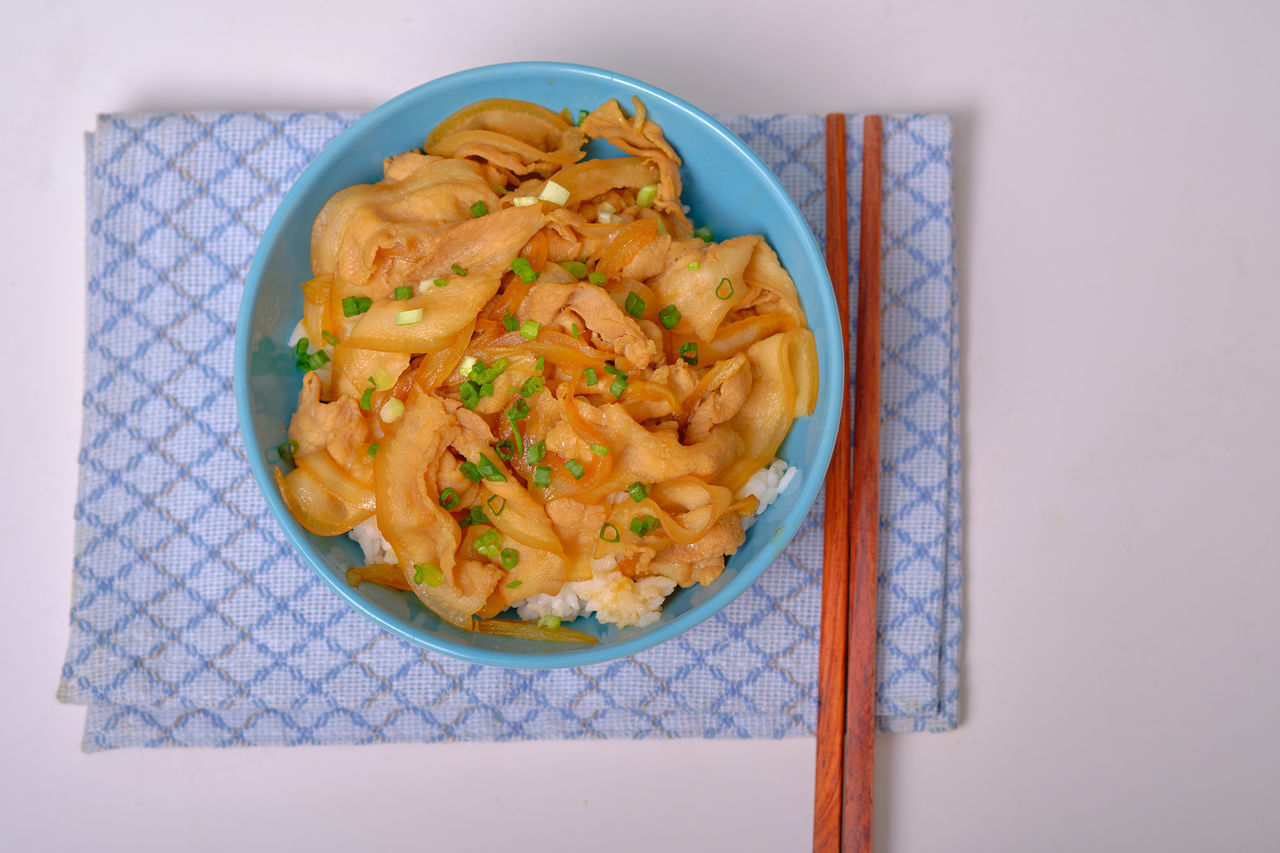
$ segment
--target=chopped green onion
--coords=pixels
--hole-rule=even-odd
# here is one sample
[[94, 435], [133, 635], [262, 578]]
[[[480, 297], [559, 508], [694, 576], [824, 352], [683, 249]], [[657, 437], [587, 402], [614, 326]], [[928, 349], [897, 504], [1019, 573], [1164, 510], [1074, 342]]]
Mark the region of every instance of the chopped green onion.
[[506, 506], [506, 499], [499, 495], [491, 495], [486, 502], [487, 505], [495, 517], [501, 516]]
[[681, 313], [676, 305], [672, 304], [665, 307], [659, 312], [659, 319], [663, 327], [669, 330], [674, 328], [679, 322], [681, 318]]
[[523, 207], [537, 205], [539, 200], [535, 197], [531, 196], [517, 196], [513, 198], [512, 203], [514, 207]]
[[614, 380], [610, 387], [610, 391], [616, 398], [620, 398], [626, 389], [628, 384], [626, 379], [619, 377]]
[[519, 334], [523, 337], [529, 340], [537, 340], [541, 328], [541, 324], [532, 320], [526, 320], [520, 325]]
[[360, 399], [360, 407], [362, 410], [369, 411], [372, 409], [372, 395], [375, 389], [372, 385], [364, 390]]
[[535, 364], [535, 368], [537, 372], [542, 373], [545, 367], [545, 356], [539, 356], [536, 360]]
[[511, 263], [510, 267], [524, 283], [532, 283], [537, 280], [540, 274], [534, 270], [526, 257], [517, 257]]
[[700, 267], [700, 263], [697, 261], [692, 261], [687, 264], [689, 270], [698, 270]]
[[479, 506], [473, 506], [469, 508], [468, 513], [459, 523], [460, 528], [463, 528], [491, 523]]
[[568, 200], [570, 196], [570, 191], [566, 188], [552, 180], [548, 180], [538, 196], [539, 199], [545, 201], [558, 205], [564, 205]]
[[577, 125], [580, 126], [589, 114], [588, 110], [584, 109], [580, 109], [577, 116]]
[[369, 379], [370, 383], [378, 390], [386, 390], [392, 388], [396, 382], [386, 370], [378, 369]]
[[295, 350], [296, 354], [301, 355], [306, 354], [309, 346], [309, 342], [307, 338], [303, 337], [296, 343]]
[[535, 376], [526, 380], [521, 387], [519, 393], [524, 397], [529, 397], [543, 389], [545, 385], [545, 380], [540, 376]]
[[486, 368], [483, 362], [478, 361], [470, 368], [469, 375], [472, 381], [482, 385], [495, 381], [509, 366], [509, 360], [504, 357], [499, 359], [491, 366]]
[[588, 275], [588, 282], [593, 285], [604, 286], [607, 281], [607, 276], [601, 272], [593, 272]]
[[575, 340], [579, 338], [580, 329], [576, 323], [571, 323], [570, 331], [572, 336]]
[[277, 451], [282, 460], [292, 463], [294, 455], [298, 449], [299, 445], [297, 441], [290, 439], [278, 446]]
[[728, 277], [724, 277], [720, 282], [715, 291], [716, 297], [721, 300], [726, 300], [732, 297], [735, 291], [732, 281]]
[[467, 479], [474, 482], [479, 482], [484, 478], [480, 473], [477, 465], [469, 461], [465, 461], [459, 465], [459, 472]]
[[657, 184], [651, 184], [640, 187], [636, 194], [636, 204], [643, 208], [651, 207], [657, 195], [658, 189]]
[[515, 549], [507, 547], [501, 550], [499, 557], [500, 563], [504, 569], [509, 570], [515, 568], [519, 561], [519, 554]]
[[644, 515], [632, 519], [629, 526], [631, 532], [637, 536], [643, 536], [655, 529], [659, 526], [660, 522], [654, 515]]
[[372, 299], [368, 297], [353, 297], [349, 296], [342, 299], [342, 304], [344, 316], [350, 317], [365, 313], [372, 305]]
[[559, 265], [577, 279], [581, 280], [587, 276], [587, 268], [585, 263], [578, 261], [562, 261]]
[[545, 440], [541, 440], [536, 443], [529, 445], [526, 454], [526, 458], [529, 464], [533, 465], [544, 460], [546, 453], [546, 445]]
[[436, 278], [433, 283], [437, 287], [442, 287], [447, 286], [448, 280], [444, 278]]
[[593, 367], [584, 369], [584, 381], [587, 386], [594, 386], [598, 382], [596, 372]]
[[495, 445], [495, 450], [500, 458], [504, 461], [508, 461], [514, 456], [515, 450], [513, 441], [504, 439]]
[[467, 270], [456, 263], [451, 265], [452, 271], [456, 274], [460, 276], [467, 276]]
[[575, 459], [571, 458], [565, 462], [565, 467], [576, 480], [581, 479], [585, 472], [582, 464]]
[[598, 535], [601, 540], [612, 543], [620, 541], [620, 533], [616, 525], [610, 522], [606, 522], [601, 527]]
[[550, 476], [551, 470], [549, 466], [536, 466], [534, 470], [533, 482], [535, 486], [546, 488], [550, 483]]
[[592, 452], [598, 455], [606, 455], [610, 452], [607, 446], [599, 444], [591, 444], [590, 448]]
[[643, 501], [650, 493], [651, 487], [641, 482], [637, 481], [631, 484], [627, 487], [627, 491], [634, 502], [639, 503]]
[[479, 387], [476, 383], [469, 381], [465, 381], [459, 386], [460, 399], [463, 405], [469, 409], [474, 409], [479, 401]]
[[506, 587], [512, 589], [517, 588], [522, 585], [522, 580], [514, 580], [506, 585]]
[[480, 384], [478, 393], [480, 398], [492, 396], [494, 392], [494, 382], [486, 382], [481, 384]]
[[513, 401], [511, 409], [508, 410], [508, 419], [513, 422], [524, 419], [528, 416], [530, 411], [529, 406], [526, 400], [522, 398], [517, 398]]
[[633, 291], [628, 293], [624, 306], [627, 313], [636, 318], [640, 318], [643, 316], [646, 306], [645, 300]]
[[629, 375], [613, 365], [606, 363], [604, 366], [605, 371], [611, 374], [624, 379], [628, 379]]
[[337, 345], [341, 340], [334, 334], [327, 330], [323, 330], [322, 335], [325, 341], [330, 345]]
[[523, 440], [517, 423], [518, 419], [511, 416], [511, 411], [505, 413], [512, 428], [515, 441], [515, 455], [519, 456], [523, 454]]
[[447, 510], [451, 510], [457, 507], [460, 502], [460, 497], [454, 489], [450, 488], [446, 488], [440, 494], [440, 505]]
[[709, 226], [701, 226], [693, 231], [693, 236], [697, 237], [708, 243], [712, 241], [713, 232]]
[[692, 366], [698, 365], [698, 346], [696, 342], [689, 341], [679, 347], [678, 353], [679, 357]]
[[395, 325], [411, 325], [416, 324], [422, 321], [424, 314], [424, 308], [419, 308], [415, 309], [397, 312], [395, 319]]
[[554, 615], [546, 615], [539, 618], [537, 622], [538, 628], [555, 629], [561, 627], [561, 618]]
[[473, 549], [478, 553], [492, 559], [498, 559], [502, 542], [502, 537], [496, 530], [490, 530], [478, 537], [473, 543]]
[[480, 460], [477, 464], [477, 470], [485, 480], [500, 482], [505, 482], [507, 478], [494, 462], [485, 455], [480, 453]]
[[379, 448], [379, 443], [371, 443], [367, 450], [367, 454], [371, 457], [375, 456]]
[[471, 205], [470, 210], [473, 216], [477, 218], [486, 215], [489, 211], [484, 201], [480, 200]]
[[516, 331], [519, 327], [519, 320], [514, 316], [509, 313], [505, 313], [502, 321], [504, 328], [508, 331]]
[[406, 286], [400, 286], [395, 288], [394, 293], [394, 298], [401, 301], [409, 299], [413, 293], [413, 288]]
[[379, 411], [379, 417], [385, 423], [394, 423], [402, 417], [405, 411], [405, 406], [403, 402], [397, 398], [394, 397], [385, 403]]
[[434, 564], [428, 563], [418, 563], [414, 565], [414, 574], [413, 579], [415, 584], [424, 584], [429, 587], [437, 587], [443, 584], [445, 579], [442, 570]]

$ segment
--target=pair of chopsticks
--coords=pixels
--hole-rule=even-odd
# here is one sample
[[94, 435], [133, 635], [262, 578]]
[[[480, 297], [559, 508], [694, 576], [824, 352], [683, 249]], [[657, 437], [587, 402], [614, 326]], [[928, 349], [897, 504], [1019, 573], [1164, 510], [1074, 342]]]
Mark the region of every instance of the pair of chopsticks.
[[[882, 124], [879, 115], [864, 119], [860, 244], [852, 460], [850, 446], [850, 401], [847, 381], [838, 435], [827, 482], [820, 639], [814, 837], [814, 853], [869, 853], [871, 847], [872, 794], [876, 688], [875, 677], [879, 510], [880, 328], [880, 275]], [[827, 263], [836, 294], [846, 348], [849, 340], [847, 203], [844, 114], [830, 114], [826, 124], [827, 216]]]

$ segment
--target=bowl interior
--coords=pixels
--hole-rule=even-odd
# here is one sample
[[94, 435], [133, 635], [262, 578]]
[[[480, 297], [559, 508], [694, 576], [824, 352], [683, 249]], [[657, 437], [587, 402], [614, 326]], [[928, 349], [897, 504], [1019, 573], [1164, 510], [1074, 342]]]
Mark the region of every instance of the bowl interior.
[[[309, 565], [347, 601], [392, 632], [420, 645], [474, 662], [513, 667], [555, 667], [597, 662], [637, 652], [688, 629], [724, 606], [758, 577], [796, 532], [823, 480], [834, 442], [844, 379], [843, 353], [829, 276], [809, 228], [774, 176], [739, 139], [697, 108], [644, 83], [600, 69], [554, 63], [516, 63], [480, 68], [445, 77], [409, 91], [368, 114], [326, 148], [304, 172], [282, 202], [262, 240], [248, 278], [237, 331], [236, 392], [243, 437], [253, 473], [278, 523]], [[354, 590], [345, 583], [345, 570], [363, 560], [359, 547], [346, 537], [321, 538], [302, 529], [285, 508], [272, 481], [271, 468], [295, 407], [301, 378], [287, 340], [302, 312], [301, 283], [310, 277], [310, 231], [316, 215], [333, 194], [347, 185], [379, 181], [385, 156], [420, 147], [428, 131], [456, 109], [483, 98], [504, 97], [533, 101], [553, 110], [592, 108], [614, 97], [629, 111], [632, 96], [639, 96], [683, 159], [684, 199], [695, 224], [710, 224], [718, 237], [763, 233], [794, 279], [817, 343], [822, 386], [814, 415], [796, 420], [778, 454], [800, 470], [786, 494], [760, 517], [720, 578], [710, 586], [677, 590], [664, 605], [660, 621], [648, 627], [622, 629], [581, 618], [572, 625], [599, 638], [597, 645], [539, 643], [464, 632], [441, 620], [412, 595], [365, 584]], [[622, 153], [604, 143], [592, 142], [588, 156], [617, 156]]]

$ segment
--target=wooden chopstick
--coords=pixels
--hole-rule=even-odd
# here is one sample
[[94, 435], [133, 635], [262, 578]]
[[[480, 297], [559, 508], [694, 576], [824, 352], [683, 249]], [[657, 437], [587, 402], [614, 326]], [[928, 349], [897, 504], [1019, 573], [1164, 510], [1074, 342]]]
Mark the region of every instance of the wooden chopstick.
[[847, 728], [845, 734], [843, 840], [845, 853], [871, 853], [873, 759], [875, 728], [880, 445], [881, 295], [882, 121], [873, 114], [864, 119], [863, 162], [855, 380], [852, 497], [853, 519], [853, 576], [851, 580], [847, 680]]
[[[826, 482], [823, 576], [821, 594], [820, 649], [818, 681], [817, 747], [814, 816], [814, 853], [839, 853], [843, 804], [845, 718], [850, 540], [850, 420], [849, 385], [846, 380], [836, 442]], [[847, 374], [849, 331], [848, 278], [848, 231], [845, 115], [829, 114], [826, 118], [826, 256], [841, 324]]]

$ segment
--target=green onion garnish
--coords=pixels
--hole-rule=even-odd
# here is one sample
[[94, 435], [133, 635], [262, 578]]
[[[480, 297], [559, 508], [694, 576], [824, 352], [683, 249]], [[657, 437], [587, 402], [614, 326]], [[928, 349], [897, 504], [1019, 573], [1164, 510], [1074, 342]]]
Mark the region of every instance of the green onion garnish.
[[506, 585], [506, 587], [512, 589], [517, 588], [522, 585], [522, 580], [514, 580]]
[[585, 263], [578, 261], [567, 261], [560, 262], [560, 266], [577, 279], [581, 280], [587, 276], [587, 268]]
[[347, 296], [342, 301], [343, 312], [345, 316], [350, 317], [365, 313], [372, 305], [372, 299], [368, 297], [355, 297]]
[[600, 444], [591, 444], [590, 448], [592, 452], [598, 455], [606, 455], [610, 452], [608, 447]]
[[575, 340], [579, 338], [580, 329], [576, 323], [571, 323], [570, 331], [572, 336]]
[[594, 285], [603, 286], [607, 283], [607, 278], [605, 274], [600, 272], [591, 272], [587, 277], [590, 284]]
[[633, 291], [628, 293], [626, 298], [624, 307], [627, 313], [636, 318], [640, 318], [643, 316], [646, 306], [645, 300]]
[[404, 415], [406, 408], [403, 402], [397, 398], [393, 397], [384, 403], [378, 414], [380, 419], [385, 423], [393, 423], [397, 421]]
[[637, 481], [631, 484], [627, 487], [627, 491], [634, 502], [638, 503], [643, 501], [650, 493], [651, 487], [641, 482]]
[[659, 188], [655, 184], [651, 184], [640, 187], [636, 194], [636, 204], [643, 208], [651, 207], [656, 197]]
[[524, 397], [529, 397], [543, 389], [545, 385], [545, 380], [540, 376], [535, 376], [526, 380], [521, 387], [519, 393]]
[[309, 341], [305, 336], [296, 343], [295, 350], [296, 354], [303, 355], [307, 352], [309, 345]]
[[659, 312], [659, 319], [663, 327], [669, 330], [674, 328], [679, 322], [681, 318], [681, 313], [676, 305], [672, 304], [665, 307]]
[[330, 345], [337, 345], [341, 340], [334, 334], [327, 330], [323, 330], [322, 335], [325, 341]]
[[528, 464], [533, 465], [541, 461], [545, 458], [546, 452], [546, 445], [545, 440], [541, 440], [536, 443], [529, 446], [526, 452], [526, 457]]
[[399, 286], [394, 289], [394, 298], [401, 301], [409, 299], [413, 293], [413, 288], [406, 286]]
[[620, 398], [626, 389], [628, 384], [626, 379], [619, 377], [614, 380], [610, 387], [610, 391], [616, 398]]
[[537, 372], [542, 373], [545, 367], [545, 356], [539, 356], [536, 360], [535, 364], [535, 368]]
[[434, 564], [428, 563], [419, 563], [414, 565], [414, 575], [413, 579], [415, 583], [424, 584], [429, 587], [436, 587], [442, 585], [445, 579], [443, 573], [439, 567]]
[[478, 393], [481, 398], [492, 396], [494, 392], [494, 385], [491, 381], [480, 384]]
[[490, 530], [478, 537], [473, 544], [473, 548], [476, 552], [492, 559], [497, 559], [499, 554], [502, 543], [502, 537], [496, 530]]
[[424, 314], [424, 308], [413, 309], [397, 312], [395, 319], [395, 325], [411, 325], [416, 324], [422, 321]]
[[451, 510], [457, 507], [460, 502], [460, 497], [454, 489], [450, 488], [446, 488], [440, 494], [439, 502], [441, 506], [447, 510]]
[[468, 509], [468, 514], [459, 523], [459, 527], [464, 528], [470, 526], [481, 525], [491, 523], [482, 510], [479, 506], [473, 506]]
[[455, 263], [450, 266], [454, 273], [460, 276], [467, 276], [467, 270], [456, 263]]
[[688, 263], [688, 270], [698, 270], [700, 267], [700, 263], [697, 261], [693, 261]]
[[526, 257], [517, 257], [511, 263], [510, 267], [524, 283], [532, 283], [537, 280], [540, 274], [534, 270]]
[[705, 242], [710, 243], [712, 240], [713, 233], [710, 227], [705, 225], [697, 228], [693, 231], [693, 236], [700, 238]]
[[479, 387], [476, 383], [469, 381], [464, 381], [459, 388], [460, 398], [463, 405], [469, 409], [474, 409], [479, 401]]
[[486, 368], [482, 361], [477, 361], [468, 374], [471, 380], [481, 385], [492, 382], [506, 370], [510, 361], [504, 357], [494, 362], [492, 366]]
[[513, 402], [511, 408], [507, 413], [509, 420], [513, 422], [526, 418], [530, 412], [529, 405], [525, 399], [517, 397]]
[[643, 536], [655, 529], [659, 526], [659, 521], [654, 515], [644, 515], [632, 519], [629, 526], [631, 532], [637, 536]]
[[481, 200], [476, 202], [470, 207], [470, 211], [474, 217], [481, 217], [487, 214], [489, 211], [485, 202]]
[[505, 439], [495, 444], [495, 450], [499, 456], [504, 461], [508, 461], [515, 455], [515, 449], [512, 441]]
[[371, 443], [367, 450], [367, 454], [371, 457], [375, 456], [379, 448], [379, 443]]
[[292, 462], [295, 454], [299, 446], [298, 441], [290, 439], [278, 446], [277, 451], [282, 460], [288, 462]]
[[537, 622], [538, 627], [549, 629], [558, 629], [561, 625], [561, 618], [554, 615], [547, 615], [539, 618]]
[[630, 376], [612, 364], [606, 363], [604, 366], [605, 371], [613, 375], [627, 380]]
[[501, 323], [507, 331], [514, 331], [518, 329], [520, 324], [517, 318], [509, 313], [505, 313]]
[[501, 516], [506, 506], [506, 499], [499, 495], [491, 495], [486, 502], [487, 505], [495, 517]]
[[498, 482], [505, 482], [507, 478], [494, 462], [485, 455], [480, 453], [480, 460], [476, 465], [477, 470], [483, 479]]
[[433, 283], [437, 287], [442, 287], [447, 286], [448, 280], [444, 278], [436, 278]]
[[541, 328], [541, 324], [532, 320], [526, 320], [521, 325], [519, 329], [519, 334], [523, 337], [529, 340], [536, 340], [539, 334]]
[[720, 282], [715, 291], [716, 297], [721, 300], [726, 300], [734, 295], [734, 287], [732, 282], [729, 278], [725, 277]]
[[375, 389], [372, 385], [364, 389], [364, 390], [360, 399], [360, 407], [362, 410], [369, 411], [372, 409], [372, 395]]
[[588, 110], [584, 109], [580, 109], [577, 116], [577, 120], [576, 124], [580, 126], [589, 114]]
[[519, 556], [516, 550], [508, 547], [501, 550], [499, 557], [500, 563], [504, 569], [510, 570], [516, 567], [519, 561]]
[[585, 473], [583, 465], [575, 459], [571, 458], [565, 462], [565, 467], [576, 480], [581, 478]]
[[590, 367], [585, 369], [583, 375], [585, 384], [588, 386], [594, 386], [597, 382], [597, 375], [595, 369]]
[[698, 347], [697, 343], [691, 341], [681, 345], [678, 351], [678, 356], [691, 366], [698, 365]]
[[465, 461], [459, 465], [459, 472], [467, 479], [474, 482], [480, 482], [484, 477], [480, 472], [477, 465], [469, 461]]
[[546, 488], [550, 483], [550, 476], [551, 470], [549, 466], [537, 466], [534, 470], [533, 482], [535, 486]]
[[620, 541], [620, 533], [616, 525], [610, 522], [606, 522], [601, 527], [598, 535], [601, 540], [612, 543]]

